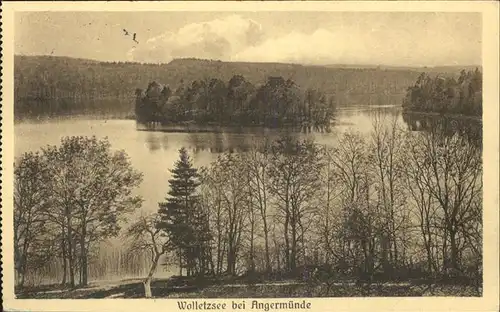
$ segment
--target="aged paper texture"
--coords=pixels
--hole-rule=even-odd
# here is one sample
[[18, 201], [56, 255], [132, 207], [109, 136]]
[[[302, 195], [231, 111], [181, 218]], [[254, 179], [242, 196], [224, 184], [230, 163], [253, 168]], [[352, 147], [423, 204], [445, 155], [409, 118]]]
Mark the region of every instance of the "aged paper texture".
[[6, 311], [177, 311], [184, 310], [439, 311], [499, 311], [498, 141], [499, 71], [498, 2], [403, 2], [262, 2], [190, 2], [33, 2], [2, 4], [2, 186], [2, 298]]

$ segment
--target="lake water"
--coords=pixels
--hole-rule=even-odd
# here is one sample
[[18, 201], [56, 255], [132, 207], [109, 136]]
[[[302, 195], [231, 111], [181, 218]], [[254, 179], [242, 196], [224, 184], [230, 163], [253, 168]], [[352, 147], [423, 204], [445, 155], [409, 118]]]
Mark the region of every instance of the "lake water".
[[[218, 153], [231, 150], [236, 151], [248, 149], [256, 142], [261, 141], [265, 138], [279, 137], [280, 132], [276, 130], [257, 130], [250, 133], [174, 133], [143, 131], [136, 130], [136, 122], [131, 120], [59, 120], [40, 123], [21, 123], [15, 125], [14, 134], [15, 157], [21, 156], [24, 152], [37, 150], [48, 145], [58, 145], [62, 137], [69, 136], [95, 136], [99, 138], [107, 137], [114, 149], [124, 149], [129, 156], [134, 167], [145, 175], [138, 192], [144, 199], [143, 210], [154, 211], [158, 208], [158, 202], [163, 200], [168, 190], [168, 181], [171, 177], [169, 170], [178, 157], [178, 151], [181, 147], [185, 147], [189, 150], [195, 166], [207, 165], [217, 157]], [[368, 133], [372, 130], [372, 118], [377, 113], [387, 116], [396, 116], [399, 122], [403, 123], [399, 107], [357, 107], [346, 109], [339, 109], [336, 120], [331, 132], [327, 133], [314, 132], [299, 135], [303, 137], [312, 137], [318, 143], [328, 145], [335, 144], [337, 134], [350, 130]]]
[[[15, 125], [15, 157], [19, 157], [25, 152], [38, 150], [47, 145], [57, 145], [64, 136], [95, 136], [99, 138], [108, 137], [113, 148], [125, 150], [130, 157], [133, 166], [144, 174], [144, 179], [137, 193], [145, 199], [142, 209], [146, 211], [156, 211], [159, 202], [164, 199], [168, 191], [168, 181], [171, 176], [169, 171], [178, 157], [178, 151], [181, 147], [185, 147], [189, 150], [194, 162], [195, 166], [207, 165], [216, 158], [218, 153], [231, 150], [236, 151], [248, 149], [257, 141], [279, 136], [279, 131], [273, 130], [257, 130], [247, 133], [174, 133], [143, 131], [136, 130], [136, 122], [131, 120], [59, 120], [41, 123], [20, 123]], [[383, 107], [358, 107], [338, 110], [336, 121], [329, 133], [314, 132], [299, 135], [313, 137], [316, 142], [327, 145], [334, 145], [336, 135], [349, 129], [368, 134], [372, 128], [372, 117], [378, 113], [388, 117], [394, 116], [403, 124], [399, 107], [391, 106]]]

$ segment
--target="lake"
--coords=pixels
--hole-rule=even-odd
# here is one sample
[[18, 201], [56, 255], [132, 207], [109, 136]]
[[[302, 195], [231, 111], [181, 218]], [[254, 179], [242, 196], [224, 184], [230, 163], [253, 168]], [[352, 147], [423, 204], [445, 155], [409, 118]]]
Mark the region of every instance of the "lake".
[[[218, 153], [226, 151], [240, 151], [250, 148], [253, 144], [266, 138], [279, 137], [280, 130], [272, 130], [256, 129], [250, 132], [240, 133], [236, 132], [212, 133], [174, 133], [143, 131], [136, 130], [136, 123], [132, 120], [83, 120], [59, 120], [40, 123], [17, 123], [14, 128], [15, 142], [15, 157], [19, 157], [23, 153], [29, 151], [35, 151], [47, 145], [57, 145], [64, 136], [95, 136], [99, 138], [108, 137], [113, 148], [125, 150], [130, 157], [133, 166], [144, 174], [144, 179], [137, 193], [144, 198], [143, 210], [153, 212], [158, 208], [158, 202], [164, 199], [168, 191], [168, 180], [172, 177], [169, 171], [178, 157], [178, 151], [181, 147], [185, 147], [189, 150], [194, 162], [195, 166], [207, 165], [216, 158]], [[372, 118], [377, 114], [391, 118], [396, 117], [400, 123], [404, 124], [399, 106], [361, 106], [338, 109], [334, 125], [329, 133], [314, 132], [298, 134], [303, 137], [311, 137], [318, 143], [325, 145], [335, 144], [337, 134], [349, 130], [357, 131], [368, 134], [372, 128]]]

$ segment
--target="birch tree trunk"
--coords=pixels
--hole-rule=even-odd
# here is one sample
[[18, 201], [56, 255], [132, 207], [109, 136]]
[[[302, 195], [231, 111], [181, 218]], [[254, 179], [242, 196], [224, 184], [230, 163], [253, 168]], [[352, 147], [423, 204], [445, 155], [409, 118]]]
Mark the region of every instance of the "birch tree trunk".
[[152, 298], [151, 284], [152, 278], [157, 268], [160, 256], [160, 254], [156, 254], [154, 258], [149, 272], [146, 278], [143, 283], [144, 287], [145, 295], [146, 298]]

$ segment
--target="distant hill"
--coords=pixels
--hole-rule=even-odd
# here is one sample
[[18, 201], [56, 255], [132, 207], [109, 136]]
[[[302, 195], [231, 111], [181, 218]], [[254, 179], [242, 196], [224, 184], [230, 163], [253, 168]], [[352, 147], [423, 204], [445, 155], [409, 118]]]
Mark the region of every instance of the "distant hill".
[[463, 70], [468, 71], [472, 71], [477, 68], [482, 69], [481, 65], [454, 66], [435, 66], [409, 67], [399, 66], [377, 65], [367, 65], [345, 64], [330, 64], [322, 66], [329, 68], [357, 69], [375, 69], [384, 70], [411, 71], [431, 73], [436, 73], [459, 74]]
[[[92, 115], [104, 115], [122, 117], [133, 114], [136, 88], [145, 88], [152, 80], [168, 85], [173, 89], [189, 84], [194, 80], [206, 78], [217, 78], [227, 81], [234, 75], [242, 75], [251, 83], [257, 85], [264, 83], [269, 76], [281, 76], [286, 79], [293, 79], [302, 89], [311, 88], [319, 89], [328, 94], [334, 94], [338, 105], [363, 104], [400, 104], [407, 88], [415, 81], [422, 70], [416, 68], [400, 69], [372, 67], [368, 68], [353, 68], [329, 66], [308, 66], [296, 64], [228, 62], [193, 59], [177, 59], [165, 64], [145, 64], [129, 62], [104, 62], [66, 57], [42, 56], [24, 56], [16, 55], [14, 59], [15, 105], [15, 119], [45, 116], [81, 114]], [[456, 69], [442, 69], [446, 74], [457, 75]]]

